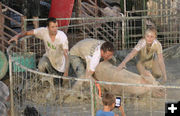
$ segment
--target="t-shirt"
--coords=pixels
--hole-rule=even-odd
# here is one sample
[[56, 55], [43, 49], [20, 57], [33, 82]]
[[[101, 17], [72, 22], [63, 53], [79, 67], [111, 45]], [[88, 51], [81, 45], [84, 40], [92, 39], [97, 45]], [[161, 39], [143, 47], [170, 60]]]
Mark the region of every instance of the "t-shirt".
[[158, 54], [162, 53], [162, 47], [160, 42], [156, 39], [153, 41], [152, 45], [148, 47], [146, 43], [146, 40], [144, 39], [140, 39], [142, 40], [139, 40], [138, 44], [133, 48], [136, 49], [138, 52], [139, 50], [139, 55], [140, 61], [144, 61], [142, 62], [152, 60], [154, 57], [155, 53]]
[[101, 54], [100, 49], [102, 45], [105, 41], [93, 39], [86, 39], [82, 40], [72, 47], [70, 51], [70, 55], [78, 56], [86, 61], [87, 69], [93, 71], [95, 71], [96, 66], [98, 65], [101, 57]]
[[95, 49], [93, 54], [91, 55], [85, 56], [86, 62], [89, 62], [89, 66], [88, 66], [91, 71], [95, 71], [95, 69], [99, 63], [100, 61], [101, 55], [100, 51], [101, 45], [98, 45]]
[[50, 61], [52, 66], [58, 71], [60, 72], [64, 72], [65, 70], [65, 59], [64, 52], [63, 50], [67, 49], [68, 51], [68, 42], [66, 34], [62, 31], [60, 31], [58, 30], [56, 35], [55, 40], [56, 41], [52, 42], [50, 36], [49, 37], [49, 32], [47, 27], [43, 27], [35, 29], [34, 28], [34, 33], [36, 37], [44, 41], [45, 49], [46, 49], [46, 53], [44, 55], [48, 57]]
[[114, 112], [110, 111], [111, 112], [105, 112], [101, 110], [99, 110], [96, 112], [96, 116], [114, 116], [115, 115]]

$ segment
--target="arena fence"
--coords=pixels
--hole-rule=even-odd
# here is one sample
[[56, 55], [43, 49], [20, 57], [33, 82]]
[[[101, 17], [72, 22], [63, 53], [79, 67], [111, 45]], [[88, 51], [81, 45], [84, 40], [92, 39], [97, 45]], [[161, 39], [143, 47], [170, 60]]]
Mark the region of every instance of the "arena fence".
[[[64, 77], [42, 73], [37, 70], [37, 65], [40, 59], [45, 51], [44, 46], [42, 41], [34, 38], [35, 37], [28, 37], [23, 39], [16, 45], [12, 44], [8, 49], [9, 58], [10, 76], [11, 103], [11, 113], [16, 116], [23, 115], [26, 106], [35, 107], [40, 114], [44, 116], [55, 115], [66, 115], [71, 116], [88, 115], [95, 116], [95, 111], [102, 107], [101, 98], [98, 97], [98, 92], [93, 80], [85, 79], [78, 79], [74, 77]], [[65, 26], [61, 26], [60, 29], [66, 32], [68, 37], [69, 43], [70, 48], [77, 42], [85, 38], [90, 38], [101, 39], [106, 40], [112, 42], [117, 50], [132, 48], [143, 35], [144, 31], [147, 27], [144, 22], [150, 18], [146, 16], [138, 17], [123, 17], [115, 17], [111, 18], [107, 17], [99, 18], [81, 18], [59, 19], [57, 20], [63, 21], [61, 20], [69, 21], [71, 25]], [[179, 93], [179, 86], [162, 86], [158, 87], [150, 85], [143, 85], [150, 88], [161, 88], [165, 91], [164, 97], [158, 98], [153, 98], [151, 90], [145, 97], [137, 96], [134, 97], [126, 95], [125, 89], [128, 85], [128, 87], [137, 87], [142, 85], [136, 85], [119, 83], [97, 82], [102, 87], [109, 85], [115, 85], [118, 87], [123, 87], [123, 92], [117, 95], [122, 97], [122, 104], [124, 108], [127, 115], [132, 115], [137, 116], [146, 114], [152, 116], [160, 115], [164, 115], [165, 112], [164, 107], [165, 102], [171, 102], [179, 100], [180, 97], [176, 98], [170, 93], [172, 89], [175, 93]], [[169, 26], [169, 28], [173, 31], [164, 29], [158, 32], [158, 38], [161, 42], [164, 48], [174, 45], [179, 43], [179, 30], [175, 28], [175, 30], [172, 28], [175, 24]], [[31, 19], [26, 19], [24, 25], [25, 23], [25, 29], [28, 30], [26, 27], [30, 21], [34, 21]], [[78, 85], [77, 89], [73, 89], [75, 84], [78, 81], [82, 82]], [[43, 25], [46, 19], [38, 19]], [[60, 79], [63, 79], [63, 84], [61, 83]], [[158, 106], [158, 102], [160, 102], [161, 106]], [[113, 90], [111, 86], [109, 90]], [[176, 23], [177, 27], [180, 24]], [[103, 88], [102, 93], [105, 92]], [[161, 26], [166, 26], [165, 24]], [[155, 16], [155, 18], [159, 16]], [[146, 110], [144, 106], [146, 106]]]
[[[36, 59], [39, 51], [24, 52], [24, 49], [21, 49], [23, 45], [19, 43], [18, 46], [13, 46], [16, 44], [12, 44], [8, 49], [9, 57], [10, 83], [11, 99], [11, 112], [12, 116], [24, 116], [25, 109], [28, 107], [33, 107], [37, 110], [40, 115], [45, 116], [66, 116], [66, 115], [70, 116], [89, 115], [94, 116], [94, 109], [93, 90], [93, 86], [92, 82], [88, 79], [80, 79], [69, 77], [63, 77], [55, 75], [42, 73], [37, 70], [36, 66], [38, 60]], [[77, 81], [83, 82], [79, 84], [77, 89], [73, 89], [74, 84]], [[87, 87], [85, 88], [81, 85], [86, 85]], [[63, 78], [63, 84], [62, 80]]]
[[[105, 91], [111, 91], [116, 96], [121, 97], [121, 104], [124, 108], [127, 116], [164, 116], [166, 111], [165, 108], [165, 103], [170, 103], [180, 101], [180, 95], [178, 94], [180, 91], [180, 86], [160, 86], [137, 84], [120, 83], [114, 82], [109, 82], [97, 81], [96, 83], [92, 80], [88, 79], [80, 79], [73, 77], [63, 77], [56, 75], [42, 73], [37, 70], [38, 57], [39, 51], [36, 49], [31, 49], [31, 52], [26, 52], [30, 47], [21, 50], [23, 41], [19, 41], [21, 42], [16, 47], [14, 43], [8, 48], [9, 58], [10, 79], [11, 105], [11, 112], [12, 116], [22, 116], [27, 106], [35, 108], [38, 112], [40, 114], [44, 116], [90, 116], [94, 116], [96, 111], [103, 108], [102, 107], [101, 97]], [[142, 87], [150, 89], [142, 95], [132, 95], [126, 92], [127, 88], [132, 88], [142, 89]], [[160, 93], [157, 92], [157, 97], [154, 93], [154, 89], [158, 90], [161, 89]], [[120, 115], [120, 113], [117, 108], [113, 110]], [[100, 85], [101, 90], [97, 88], [96, 84]], [[60, 79], [63, 79], [63, 83], [60, 82]], [[80, 82], [78, 86], [74, 84]], [[121, 89], [121, 92], [118, 90]], [[101, 91], [101, 95], [99, 93]], [[31, 40], [31, 38], [28, 39]]]
[[[65, 31], [68, 37], [70, 45], [70, 49], [77, 41], [87, 38], [91, 38], [104, 40], [112, 42], [117, 50], [119, 50], [133, 48], [137, 43], [144, 35], [144, 33], [147, 28], [152, 26], [157, 28], [158, 33], [157, 37], [158, 39], [161, 43], [163, 47], [163, 48], [167, 48], [177, 44], [180, 42], [179, 34], [180, 32], [180, 28], [179, 30], [180, 25], [179, 20], [180, 22], [180, 17], [175, 15], [169, 14], [160, 15], [148, 16], [131, 16], [135, 13], [129, 12], [128, 13], [129, 16], [116, 17], [112, 17], [82, 18], [65, 18], [57, 19], [59, 22], [60, 30], [61, 30]], [[27, 31], [27, 27], [26, 27], [28, 23], [33, 21], [33, 19], [28, 19], [26, 20], [25, 21], [25, 28]], [[42, 26], [45, 26], [45, 20], [47, 19], [39, 19], [40, 23], [41, 22]], [[62, 23], [67, 21], [71, 23], [67, 26], [66, 26]], [[145, 12], [146, 13], [145, 11], [136, 11], [141, 13]]]

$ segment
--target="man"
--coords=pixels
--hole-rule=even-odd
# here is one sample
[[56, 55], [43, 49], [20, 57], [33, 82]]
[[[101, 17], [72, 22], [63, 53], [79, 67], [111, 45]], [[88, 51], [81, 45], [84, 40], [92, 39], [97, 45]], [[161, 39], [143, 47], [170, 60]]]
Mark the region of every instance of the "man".
[[[114, 53], [114, 49], [113, 45], [109, 42], [101, 41], [103, 40], [89, 39], [84, 39], [77, 43], [71, 48], [70, 53], [70, 62], [77, 76], [78, 77], [85, 76], [87, 79], [87, 77], [91, 77], [94, 72], [96, 67], [99, 63], [101, 58], [105, 59], [103, 60], [107, 60], [111, 59]], [[86, 65], [85, 67], [84, 65], [85, 63]], [[86, 70], [85, 69], [86, 66]]]
[[68, 76], [69, 63], [68, 54], [68, 42], [66, 34], [58, 29], [58, 24], [55, 18], [50, 17], [50, 18], [47, 19], [47, 27], [43, 27], [39, 28], [29, 31], [20, 33], [15, 36], [10, 40], [9, 39], [9, 43], [12, 41], [16, 41], [16, 44], [18, 39], [18, 38], [25, 37], [23, 36], [33, 35], [38, 38], [44, 41], [46, 52], [42, 58], [41, 59], [38, 65], [38, 69], [39, 71], [53, 74], [57, 74], [62, 76]]
[[[148, 28], [145, 33], [145, 37], [143, 39], [139, 40], [138, 44], [134, 47], [134, 48], [126, 57], [118, 67], [120, 70], [125, 67], [127, 62], [131, 60], [134, 56], [138, 54], [139, 56], [139, 61], [137, 63], [137, 68], [140, 74], [145, 76], [155, 76], [153, 77], [158, 78], [162, 76], [163, 76], [164, 82], [167, 80], [166, 73], [166, 72], [163, 55], [162, 52], [162, 47], [160, 42], [156, 39], [157, 35], [157, 33], [156, 29], [152, 27], [153, 28]], [[147, 70], [152, 70], [152, 74]]]

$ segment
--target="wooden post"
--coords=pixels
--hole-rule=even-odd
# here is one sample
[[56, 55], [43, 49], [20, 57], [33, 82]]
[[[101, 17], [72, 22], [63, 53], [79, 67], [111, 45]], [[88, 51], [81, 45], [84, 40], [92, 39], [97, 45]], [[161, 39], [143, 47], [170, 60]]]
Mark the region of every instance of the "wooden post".
[[24, 22], [26, 17], [25, 16], [21, 16], [21, 30], [22, 32], [26, 30], [25, 28], [27, 27], [24, 26]]
[[[27, 30], [26, 28], [27, 24], [27, 22], [25, 22], [26, 16], [21, 16], [21, 32], [23, 32]], [[26, 50], [27, 47], [25, 46], [27, 45], [26, 42], [28, 41], [24, 40], [20, 43], [22, 44], [22, 49]]]
[[81, 0], [79, 0], [77, 1], [76, 12], [77, 12], [76, 17], [81, 17], [82, 14], [81, 9], [82, 5], [81, 7]]
[[14, 96], [13, 91], [13, 83], [12, 70], [12, 59], [10, 54], [9, 57], [9, 69], [10, 83], [10, 97], [11, 111], [11, 116], [14, 116], [14, 97], [13, 94]]
[[95, 0], [95, 17], [98, 17], [98, 5], [97, 0]]

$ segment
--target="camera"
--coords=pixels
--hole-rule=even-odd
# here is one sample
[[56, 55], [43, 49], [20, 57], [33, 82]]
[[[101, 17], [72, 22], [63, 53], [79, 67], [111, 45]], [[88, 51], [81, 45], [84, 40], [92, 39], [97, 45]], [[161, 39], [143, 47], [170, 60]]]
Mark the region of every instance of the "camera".
[[121, 98], [120, 97], [116, 97], [115, 106], [117, 108], [119, 108], [121, 105]]

